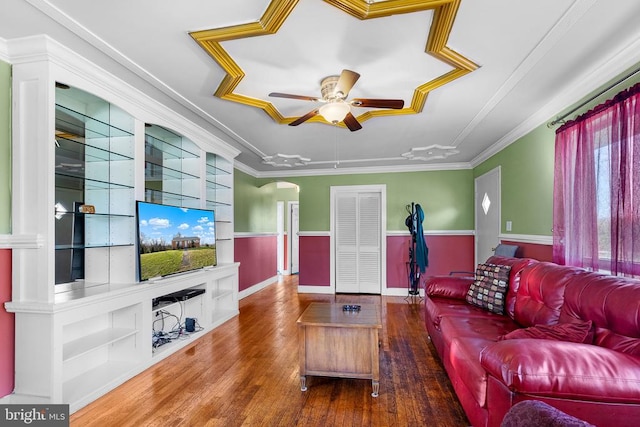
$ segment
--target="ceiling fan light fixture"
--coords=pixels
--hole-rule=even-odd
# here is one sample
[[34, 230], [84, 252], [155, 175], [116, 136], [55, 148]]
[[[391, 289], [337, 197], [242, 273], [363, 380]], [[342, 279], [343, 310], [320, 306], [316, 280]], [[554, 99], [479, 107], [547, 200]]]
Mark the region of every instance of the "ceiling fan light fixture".
[[331, 123], [336, 124], [344, 120], [345, 116], [350, 112], [350, 108], [348, 104], [343, 102], [331, 102], [324, 105], [319, 108], [319, 113], [323, 116], [325, 120]]

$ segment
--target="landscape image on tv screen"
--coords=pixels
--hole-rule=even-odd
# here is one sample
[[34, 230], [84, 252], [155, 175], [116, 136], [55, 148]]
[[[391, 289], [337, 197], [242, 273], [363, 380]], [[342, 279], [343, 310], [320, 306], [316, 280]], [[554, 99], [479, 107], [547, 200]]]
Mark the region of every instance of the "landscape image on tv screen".
[[215, 233], [215, 218], [213, 210], [194, 209], [137, 201], [139, 264], [139, 281], [193, 270], [217, 264]]

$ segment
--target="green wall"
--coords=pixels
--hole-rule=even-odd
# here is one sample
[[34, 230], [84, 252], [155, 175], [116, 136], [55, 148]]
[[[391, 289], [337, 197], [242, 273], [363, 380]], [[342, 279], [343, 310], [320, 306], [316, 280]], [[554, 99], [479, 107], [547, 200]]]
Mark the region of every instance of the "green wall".
[[11, 230], [11, 129], [10, 124], [11, 118], [11, 99], [10, 95], [11, 91], [11, 69], [10, 65], [4, 62], [0, 61], [0, 234], [8, 234]]
[[[259, 180], [237, 169], [234, 172], [234, 226], [235, 232], [264, 233], [262, 232], [275, 233], [277, 229], [276, 201], [285, 201], [285, 210], [287, 201], [298, 201], [298, 193], [296, 189], [290, 188], [277, 188], [276, 183], [265, 180]], [[285, 227], [286, 225], [286, 214], [285, 216]]]
[[262, 207], [260, 203], [261, 193], [256, 179], [251, 176], [236, 169], [234, 172], [234, 228], [236, 232], [258, 232], [261, 226], [260, 211]]
[[531, 235], [551, 235], [553, 200], [553, 174], [555, 129], [548, 129], [546, 125], [542, 125], [513, 143], [475, 168], [473, 172], [474, 179], [500, 165], [502, 182], [501, 199], [502, 233], [506, 233], [505, 226], [506, 221], [512, 221], [512, 230], [508, 233]]
[[[507, 233], [551, 236], [553, 223], [553, 188], [555, 137], [555, 132], [562, 124], [549, 128], [546, 122], [476, 167], [472, 174], [477, 177], [501, 165], [502, 192], [501, 190], [502, 214], [501, 232], [506, 234], [505, 221], [512, 221], [512, 231]], [[566, 120], [572, 119], [614, 96], [619, 92], [640, 82], [640, 74], [629, 79], [605, 93], [591, 100], [582, 107], [568, 116]], [[593, 97], [636, 69], [640, 63], [632, 67], [586, 96], [547, 121], [551, 122], [554, 118], [572, 110], [576, 106]]]
[[[453, 171], [439, 171], [363, 174], [288, 177], [284, 179], [300, 186], [299, 198], [300, 204], [300, 231], [330, 231], [330, 186], [365, 185], [386, 185], [387, 208], [387, 230], [405, 230], [404, 220], [408, 214], [404, 207], [412, 202], [420, 203], [426, 215], [422, 226], [427, 230], [469, 230], [474, 228], [473, 219], [473, 176], [471, 170], [457, 170]], [[273, 179], [258, 179], [258, 184], [273, 181]]]

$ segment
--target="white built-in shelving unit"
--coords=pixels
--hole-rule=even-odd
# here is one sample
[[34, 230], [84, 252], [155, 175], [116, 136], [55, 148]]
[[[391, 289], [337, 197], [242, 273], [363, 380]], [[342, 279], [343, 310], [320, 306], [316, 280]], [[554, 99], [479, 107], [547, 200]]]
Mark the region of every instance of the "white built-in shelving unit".
[[158, 125], [145, 124], [145, 200], [151, 202], [190, 208], [200, 208], [202, 204], [202, 198], [201, 189], [203, 180], [201, 179], [202, 159], [201, 151], [195, 143], [175, 132]]
[[[5, 305], [15, 316], [16, 339], [15, 392], [10, 397], [12, 403], [67, 403], [76, 410], [238, 314], [238, 264], [234, 262], [233, 221], [233, 159], [239, 151], [134, 88], [44, 36], [11, 47], [19, 61], [12, 64], [13, 98], [13, 168], [12, 229], [26, 243], [13, 250], [13, 276], [12, 301]], [[214, 209], [216, 216], [217, 266], [143, 282], [137, 281], [135, 200], [144, 200], [184, 207]], [[160, 347], [152, 346], [152, 334], [164, 312], [197, 319], [198, 329]], [[205, 292], [184, 302], [153, 306], [155, 298], [191, 287]], [[81, 204], [94, 206], [93, 214], [79, 211]]]

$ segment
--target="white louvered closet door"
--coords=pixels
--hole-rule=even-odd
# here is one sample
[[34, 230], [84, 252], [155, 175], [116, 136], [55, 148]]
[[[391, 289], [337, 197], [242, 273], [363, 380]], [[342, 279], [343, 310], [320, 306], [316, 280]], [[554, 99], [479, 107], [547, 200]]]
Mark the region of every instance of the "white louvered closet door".
[[381, 238], [380, 234], [381, 206], [380, 194], [369, 192], [347, 192], [336, 194], [336, 210], [335, 214], [336, 222], [336, 241], [336, 292], [351, 293], [364, 293], [381, 294]]

